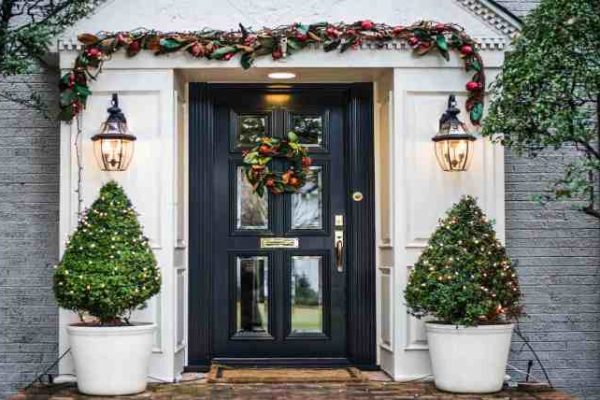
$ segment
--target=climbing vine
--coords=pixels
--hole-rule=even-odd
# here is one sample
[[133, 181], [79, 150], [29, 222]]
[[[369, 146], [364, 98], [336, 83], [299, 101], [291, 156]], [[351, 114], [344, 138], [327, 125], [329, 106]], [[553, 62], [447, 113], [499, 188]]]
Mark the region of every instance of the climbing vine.
[[435, 51], [447, 60], [451, 51], [459, 52], [466, 71], [472, 73], [471, 79], [465, 84], [469, 95], [466, 105], [472, 123], [479, 124], [483, 111], [485, 80], [483, 63], [475, 41], [457, 24], [422, 21], [406, 26], [392, 26], [363, 19], [352, 24], [323, 22], [307, 25], [299, 23], [272, 28], [265, 28], [255, 31], [246, 28], [240, 24], [240, 29], [235, 31], [205, 29], [195, 32], [173, 32], [165, 33], [154, 30], [141, 29], [132, 31], [89, 33], [79, 35], [78, 39], [83, 45], [71, 71], [63, 75], [60, 81], [60, 119], [69, 122], [83, 109], [90, 94], [89, 81], [96, 79], [104, 62], [110, 59], [113, 53], [124, 50], [129, 57], [134, 57], [144, 49], [158, 56], [181, 51], [194, 58], [227, 61], [238, 55], [242, 67], [247, 70], [258, 57], [270, 55], [275, 60], [287, 57], [309, 46], [319, 46], [326, 52], [337, 50], [341, 52], [367, 44], [374, 48], [384, 48], [386, 44], [399, 41], [409, 44], [416, 55], [420, 56]]

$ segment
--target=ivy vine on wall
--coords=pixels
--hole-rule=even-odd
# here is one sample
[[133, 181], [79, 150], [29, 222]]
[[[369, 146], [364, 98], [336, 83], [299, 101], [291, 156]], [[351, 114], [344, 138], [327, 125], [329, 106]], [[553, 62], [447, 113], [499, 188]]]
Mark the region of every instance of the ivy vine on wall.
[[71, 71], [62, 76], [60, 83], [60, 119], [69, 122], [85, 107], [87, 98], [91, 93], [89, 82], [97, 77], [104, 62], [110, 59], [112, 54], [124, 49], [129, 57], [133, 57], [143, 50], [151, 51], [157, 56], [182, 51], [195, 58], [228, 61], [238, 54], [243, 69], [249, 69], [257, 57], [270, 55], [275, 60], [287, 57], [311, 45], [317, 45], [327, 52], [337, 50], [344, 52], [349, 49], [355, 49], [366, 43], [375, 48], [384, 48], [386, 44], [396, 41], [404, 42], [410, 45], [416, 55], [420, 56], [435, 51], [448, 61], [451, 50], [460, 53], [466, 72], [472, 72], [472, 78], [465, 84], [469, 95], [466, 105], [472, 123], [478, 125], [482, 119], [485, 87], [484, 66], [475, 41], [457, 24], [421, 21], [408, 26], [392, 26], [363, 19], [352, 24], [323, 22], [307, 25], [299, 23], [272, 28], [265, 28], [255, 31], [246, 28], [240, 24], [240, 29], [235, 31], [205, 29], [195, 32], [176, 32], [164, 33], [154, 30], [141, 29], [133, 31], [92, 34], [87, 33], [79, 35], [78, 39], [83, 45]]

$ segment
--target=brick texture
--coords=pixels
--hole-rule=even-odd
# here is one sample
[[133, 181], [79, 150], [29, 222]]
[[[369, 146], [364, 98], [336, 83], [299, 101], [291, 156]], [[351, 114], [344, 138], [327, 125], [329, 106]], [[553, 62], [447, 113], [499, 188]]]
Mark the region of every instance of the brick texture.
[[[575, 209], [580, 204], [574, 201], [550, 203], [544, 206], [531, 200], [532, 196], [549, 187], [573, 154], [567, 151], [559, 153], [546, 154], [536, 159], [520, 158], [510, 154], [506, 154], [506, 231], [508, 252], [519, 264], [520, 281], [524, 295], [525, 310], [528, 316], [521, 321], [521, 329], [540, 358], [554, 384], [582, 398], [600, 399], [600, 221]], [[519, 338], [515, 338], [510, 357], [510, 364], [522, 370], [527, 369], [527, 361], [534, 358]], [[544, 377], [536, 363], [533, 371], [536, 377]]]
[[[16, 104], [0, 99], [0, 398], [4, 398], [30, 381], [57, 358], [58, 311], [52, 295], [52, 265], [56, 263], [58, 254], [59, 152], [59, 139], [58, 124]], [[45, 98], [52, 99], [51, 104], [56, 104], [56, 71], [42, 71], [38, 74], [0, 79], [0, 91], [27, 94], [26, 81]]]
[[[600, 223], [574, 209], [576, 202], [565, 202], [542, 206], [532, 201], [531, 196], [546, 188], [554, 177], [558, 176], [570, 156], [563, 154], [549, 154], [534, 160], [520, 158], [506, 154], [506, 209], [507, 247], [512, 257], [519, 261], [520, 278], [525, 298], [525, 309], [529, 316], [521, 324], [521, 328], [542, 360], [554, 384], [582, 398], [600, 399]], [[57, 308], [51, 292], [52, 266], [58, 258], [59, 148], [58, 125], [12, 103], [0, 100], [0, 399], [29, 381], [57, 357]], [[28, 82], [55, 103], [57, 96], [54, 70], [38, 74], [0, 80], [0, 91], [25, 91], [24, 82]], [[523, 371], [532, 355], [516, 338], [509, 363]], [[497, 2], [521, 17], [538, 3], [531, 0], [498, 0]], [[535, 366], [534, 373], [541, 377], [540, 369]]]

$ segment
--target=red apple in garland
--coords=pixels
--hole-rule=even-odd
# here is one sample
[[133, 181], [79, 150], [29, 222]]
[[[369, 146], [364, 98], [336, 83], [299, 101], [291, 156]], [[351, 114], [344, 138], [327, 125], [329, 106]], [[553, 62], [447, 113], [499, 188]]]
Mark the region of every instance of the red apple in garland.
[[469, 81], [466, 85], [466, 89], [471, 92], [481, 90], [482, 86], [483, 85], [479, 82], [473, 81]]
[[460, 49], [460, 53], [465, 56], [467, 56], [473, 54], [474, 51], [472, 46], [470, 45], [463, 45]]
[[374, 24], [373, 21], [369, 20], [364, 20], [360, 23], [362, 31], [363, 30], [371, 30], [374, 28]]

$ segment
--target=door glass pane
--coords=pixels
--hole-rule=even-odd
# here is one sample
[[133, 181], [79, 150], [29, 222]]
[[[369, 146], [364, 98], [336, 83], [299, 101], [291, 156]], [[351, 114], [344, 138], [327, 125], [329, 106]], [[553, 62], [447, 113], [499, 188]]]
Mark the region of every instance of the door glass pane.
[[319, 146], [322, 142], [322, 135], [323, 131], [322, 126], [322, 115], [297, 115], [292, 115], [292, 130], [298, 135], [300, 143], [307, 145], [312, 145]]
[[237, 257], [236, 280], [237, 289], [236, 302], [236, 329], [238, 333], [243, 333], [252, 332], [259, 333], [268, 331], [268, 303], [269, 299], [268, 278], [268, 257], [264, 256], [241, 256]]
[[253, 190], [252, 186], [248, 182], [245, 176], [243, 167], [237, 167], [237, 174], [236, 219], [236, 229], [253, 230], [268, 229], [268, 196], [266, 192], [262, 196], [258, 196]]
[[257, 138], [267, 135], [266, 129], [267, 123], [267, 117], [263, 115], [245, 115], [243, 114], [238, 116], [238, 121], [236, 143], [236, 148], [249, 147], [253, 147]]
[[322, 220], [322, 170], [320, 166], [311, 167], [312, 173], [303, 187], [291, 195], [292, 205], [292, 212], [291, 225], [292, 229], [321, 229], [323, 225]]
[[292, 301], [291, 329], [292, 333], [320, 333], [323, 331], [322, 316], [322, 256], [292, 256], [292, 278], [291, 303]]

